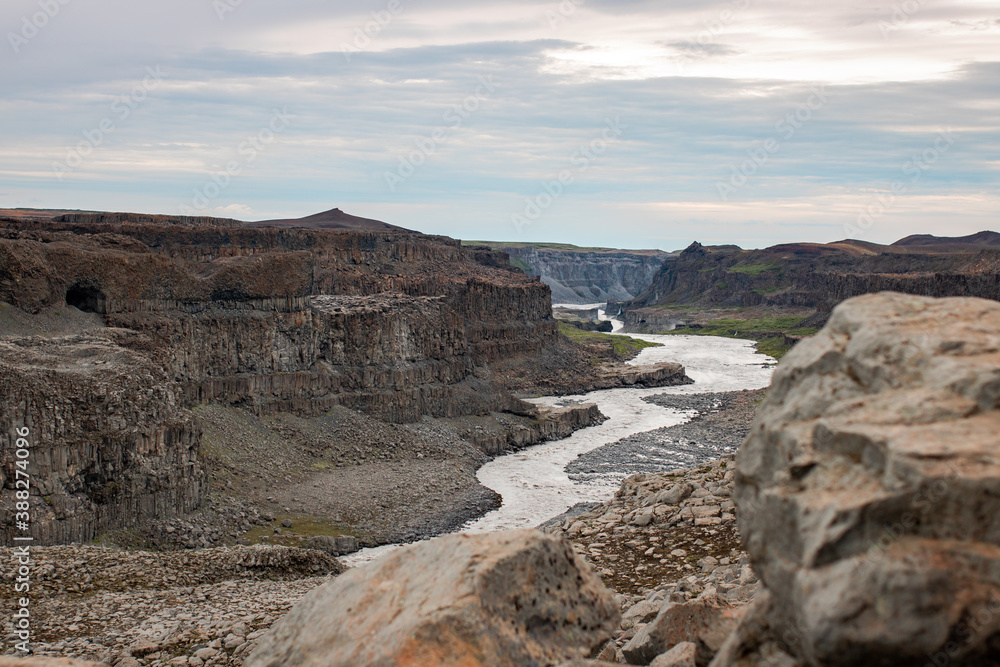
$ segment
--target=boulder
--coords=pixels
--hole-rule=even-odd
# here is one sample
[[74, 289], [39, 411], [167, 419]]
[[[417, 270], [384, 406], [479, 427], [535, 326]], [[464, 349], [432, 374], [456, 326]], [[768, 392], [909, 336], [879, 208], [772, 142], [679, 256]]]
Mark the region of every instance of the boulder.
[[706, 665], [721, 647], [730, 633], [735, 629], [743, 608], [732, 608], [704, 600], [697, 600], [688, 603], [676, 604], [666, 604], [652, 622], [642, 628], [623, 648], [623, 654], [630, 664], [649, 665], [656, 657], [681, 643], [688, 642], [695, 644], [699, 654], [698, 665]]
[[697, 667], [697, 662], [696, 658], [698, 650], [698, 646], [694, 643], [690, 642], [682, 642], [672, 647], [668, 652], [661, 655], [654, 659], [650, 667]]
[[760, 622], [789, 654], [807, 665], [988, 665], [1000, 661], [1000, 303], [974, 298], [935, 299], [884, 292], [852, 299], [836, 308], [823, 331], [792, 349], [777, 369], [771, 389], [739, 457], [735, 489], [741, 534], [755, 569], [773, 600]]
[[381, 665], [415, 665], [511, 667], [534, 664], [555, 664], [586, 656], [610, 638], [619, 621], [618, 604], [598, 578], [574, 552], [570, 543], [530, 530], [474, 535], [452, 535], [398, 550], [372, 564], [356, 568], [311, 592], [264, 636], [245, 664], [249, 667]]

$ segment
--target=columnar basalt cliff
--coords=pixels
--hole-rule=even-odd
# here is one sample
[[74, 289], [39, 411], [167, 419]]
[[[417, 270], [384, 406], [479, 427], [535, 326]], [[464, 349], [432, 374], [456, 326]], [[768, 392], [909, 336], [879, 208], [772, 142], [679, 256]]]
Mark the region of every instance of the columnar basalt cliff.
[[[458, 241], [393, 229], [347, 231], [290, 226], [252, 228], [230, 220], [116, 214], [72, 215], [47, 220], [0, 219], [0, 301], [24, 326], [2, 339], [2, 442], [6, 444], [15, 425], [29, 424], [37, 433], [36, 453], [45, 517], [40, 541], [90, 540], [98, 533], [184, 512], [201, 503], [207, 485], [197, 460], [198, 431], [186, 409], [203, 403], [235, 407], [259, 416], [283, 413], [312, 418], [340, 405], [392, 423], [416, 422], [423, 417], [457, 417], [506, 413], [540, 423], [535, 435], [512, 428], [504, 448], [562, 433], [599, 417], [589, 413], [556, 415], [561, 425], [545, 425], [547, 417], [511, 394], [513, 375], [491, 373], [491, 363], [526, 367], [516, 381], [544, 372], [539, 358], [585, 369], [577, 350], [556, 332], [548, 286], [510, 267], [504, 253], [462, 247]], [[92, 314], [85, 331], [51, 323], [82, 318]], [[4, 447], [3, 484], [10, 486], [12, 460]]]
[[530, 275], [537, 276], [552, 289], [552, 303], [589, 304], [632, 299], [647, 289], [666, 259], [674, 256], [659, 250], [624, 250], [601, 248], [583, 248], [560, 244], [517, 244], [491, 243], [490, 247], [508, 253], [514, 263], [524, 269]]

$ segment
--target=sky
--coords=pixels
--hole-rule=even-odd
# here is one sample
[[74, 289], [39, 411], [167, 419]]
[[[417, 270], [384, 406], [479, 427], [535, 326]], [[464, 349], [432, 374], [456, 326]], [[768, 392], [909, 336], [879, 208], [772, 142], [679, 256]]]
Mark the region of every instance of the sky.
[[793, 241], [829, 242], [852, 237], [886, 244], [911, 234], [962, 235], [1000, 227], [1000, 3], [995, 0], [917, 0], [804, 3], [787, 0], [566, 0], [550, 3], [438, 0], [170, 0], [5, 0], [0, 7], [0, 207], [57, 208], [219, 216], [250, 220], [297, 217], [333, 208], [429, 233], [479, 240], [568, 242], [586, 246], [680, 249], [695, 241], [752, 248]]

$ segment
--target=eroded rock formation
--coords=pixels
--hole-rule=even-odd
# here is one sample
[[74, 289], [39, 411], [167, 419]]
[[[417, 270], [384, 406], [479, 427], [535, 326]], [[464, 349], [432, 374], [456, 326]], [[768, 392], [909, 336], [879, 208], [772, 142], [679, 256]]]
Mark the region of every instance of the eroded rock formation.
[[742, 536], [755, 568], [767, 589], [715, 665], [765, 665], [761, 656], [782, 651], [800, 664], [829, 666], [958, 664], [993, 665], [1000, 661], [1000, 536], [997, 520], [1000, 488], [1000, 304], [982, 299], [934, 299], [890, 293], [855, 298], [837, 307], [824, 331], [797, 346], [782, 362], [748, 440], [739, 455], [735, 494]]

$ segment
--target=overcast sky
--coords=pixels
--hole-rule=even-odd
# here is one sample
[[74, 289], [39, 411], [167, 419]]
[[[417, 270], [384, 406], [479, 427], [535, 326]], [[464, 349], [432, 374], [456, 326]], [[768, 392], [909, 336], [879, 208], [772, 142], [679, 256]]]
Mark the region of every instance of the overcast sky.
[[913, 233], [957, 235], [1000, 228], [1000, 8], [996, 0], [918, 0], [805, 3], [788, 0], [671, 1], [583, 0], [547, 3], [439, 0], [170, 0], [4, 0], [0, 8], [0, 128], [0, 207], [69, 208], [216, 215], [250, 220], [300, 216], [335, 207], [429, 233], [472, 239], [572, 242], [581, 245], [675, 249], [696, 241], [757, 247], [794, 240], [831, 241], [849, 237], [887, 243]]

